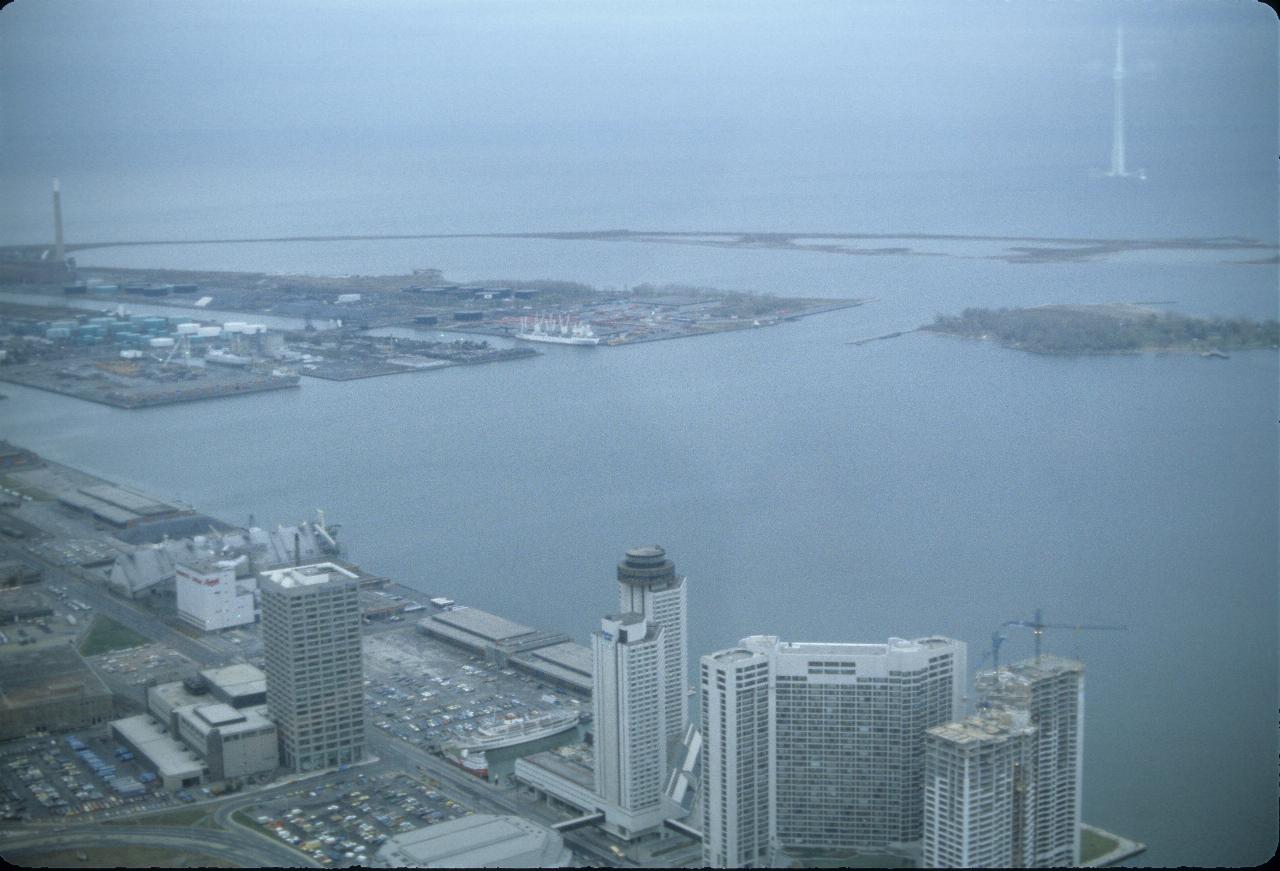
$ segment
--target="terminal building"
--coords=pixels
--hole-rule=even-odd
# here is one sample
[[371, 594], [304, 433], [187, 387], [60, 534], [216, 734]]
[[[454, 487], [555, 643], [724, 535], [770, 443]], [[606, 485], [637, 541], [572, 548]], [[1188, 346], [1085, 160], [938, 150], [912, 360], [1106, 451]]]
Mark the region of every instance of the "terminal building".
[[146, 523], [191, 515], [195, 513], [192, 509], [161, 502], [143, 494], [113, 484], [100, 484], [65, 491], [58, 495], [58, 501], [66, 507], [91, 516], [96, 520], [118, 529], [130, 529]]
[[417, 625], [420, 632], [448, 642], [482, 656], [500, 666], [517, 668], [534, 676], [570, 690], [586, 694], [592, 692], [591, 650], [571, 641], [565, 633], [549, 630], [539, 630], [474, 607], [452, 605], [419, 621]]
[[379, 868], [563, 868], [572, 866], [573, 859], [559, 832], [522, 817], [473, 814], [393, 836], [382, 845], [373, 858], [371, 866]]

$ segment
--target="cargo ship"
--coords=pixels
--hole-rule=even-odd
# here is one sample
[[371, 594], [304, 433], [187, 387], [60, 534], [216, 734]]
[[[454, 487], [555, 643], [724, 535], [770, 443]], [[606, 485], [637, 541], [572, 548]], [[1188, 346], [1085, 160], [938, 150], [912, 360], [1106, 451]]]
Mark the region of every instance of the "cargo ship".
[[522, 318], [520, 331], [513, 337], [525, 341], [582, 346], [597, 346], [601, 340], [597, 337], [589, 324], [582, 322], [571, 322], [567, 319], [536, 318], [531, 325], [526, 318]]

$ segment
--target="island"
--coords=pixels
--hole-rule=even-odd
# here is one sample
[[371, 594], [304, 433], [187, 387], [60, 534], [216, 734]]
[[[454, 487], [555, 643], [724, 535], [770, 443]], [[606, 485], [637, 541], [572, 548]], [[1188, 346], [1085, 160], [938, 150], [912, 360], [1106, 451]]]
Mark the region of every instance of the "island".
[[958, 316], [938, 315], [933, 323], [919, 327], [921, 331], [997, 341], [1001, 346], [1042, 354], [1092, 354], [1150, 352], [1194, 352], [1206, 357], [1225, 357], [1229, 351], [1280, 347], [1280, 325], [1276, 320], [1256, 321], [1240, 318], [1198, 318], [1131, 304], [1067, 304], [1008, 309], [967, 308]]

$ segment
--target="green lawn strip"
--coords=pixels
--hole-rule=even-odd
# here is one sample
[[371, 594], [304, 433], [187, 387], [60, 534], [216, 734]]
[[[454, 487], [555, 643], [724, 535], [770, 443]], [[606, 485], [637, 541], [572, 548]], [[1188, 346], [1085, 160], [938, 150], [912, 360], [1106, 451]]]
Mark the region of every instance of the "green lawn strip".
[[[151, 868], [210, 867], [233, 868], [238, 866], [214, 855], [191, 851], [181, 851], [166, 847], [134, 846], [103, 846], [51, 851], [46, 853], [24, 853], [10, 860], [21, 867], [100, 868], [122, 867], [129, 868]], [[81, 861], [80, 855], [87, 857]]]
[[82, 656], [92, 656], [102, 653], [141, 646], [151, 643], [151, 639], [144, 637], [104, 615], [97, 615], [81, 643], [79, 649]]
[[155, 813], [121, 817], [105, 821], [105, 825], [131, 825], [190, 827], [198, 826], [216, 828], [212, 823], [208, 810], [196, 808], [179, 808]]

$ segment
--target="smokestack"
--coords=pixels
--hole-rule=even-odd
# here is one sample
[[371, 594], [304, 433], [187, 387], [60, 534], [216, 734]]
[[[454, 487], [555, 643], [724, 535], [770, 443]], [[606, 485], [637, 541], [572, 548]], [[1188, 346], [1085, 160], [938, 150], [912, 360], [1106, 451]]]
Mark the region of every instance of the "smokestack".
[[52, 195], [53, 201], [55, 240], [55, 256], [58, 263], [65, 264], [66, 260], [60, 198], [60, 186], [59, 179], [55, 177], [52, 181], [53, 189]]
[[300, 552], [300, 533], [295, 530], [294, 539], [294, 551], [295, 567], [301, 565]]

